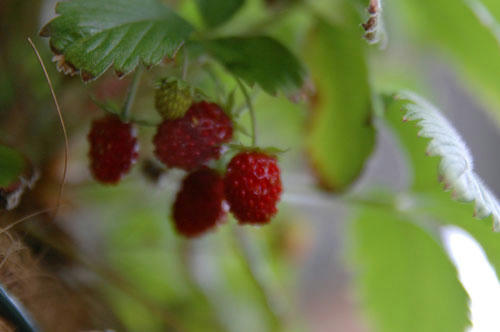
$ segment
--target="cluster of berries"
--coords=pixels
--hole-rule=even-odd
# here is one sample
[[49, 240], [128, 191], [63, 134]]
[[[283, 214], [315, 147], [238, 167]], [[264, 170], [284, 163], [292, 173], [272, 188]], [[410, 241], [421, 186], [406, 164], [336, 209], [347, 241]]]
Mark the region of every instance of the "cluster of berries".
[[[241, 224], [266, 224], [277, 211], [276, 206], [280, 198], [282, 186], [276, 157], [255, 149], [246, 149], [236, 154], [229, 163], [224, 176], [205, 165], [210, 161], [219, 159], [223, 151], [223, 145], [230, 142], [233, 136], [233, 124], [231, 119], [217, 104], [204, 101], [194, 103], [188, 87], [177, 82], [164, 80], [157, 87], [154, 104], [164, 120], [159, 126], [153, 140], [155, 156], [168, 168], [179, 168], [188, 172], [175, 199], [172, 216], [176, 230], [181, 234], [188, 237], [198, 236], [213, 228], [225, 219], [228, 207]], [[132, 124], [123, 122], [115, 115], [109, 115], [93, 122], [88, 138], [90, 145], [90, 168], [95, 179], [103, 183], [116, 184], [128, 172], [138, 156], [138, 146], [136, 132]]]

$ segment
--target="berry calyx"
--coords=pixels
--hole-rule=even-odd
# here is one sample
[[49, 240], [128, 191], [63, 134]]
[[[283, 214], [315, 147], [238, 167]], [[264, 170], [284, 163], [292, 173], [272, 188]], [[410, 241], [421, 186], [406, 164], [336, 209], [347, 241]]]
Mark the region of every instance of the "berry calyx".
[[174, 79], [164, 79], [159, 82], [155, 91], [155, 107], [159, 114], [165, 119], [175, 119], [183, 117], [191, 105], [193, 97], [191, 89], [185, 82]]
[[132, 165], [136, 160], [138, 156], [138, 146], [135, 129], [130, 123], [123, 123], [117, 116], [109, 115], [100, 119], [94, 120], [91, 126], [91, 129], [88, 135], [88, 140], [90, 144], [89, 156], [90, 160], [90, 169], [95, 179], [101, 183], [112, 184], [118, 183], [123, 176], [128, 173]]
[[222, 177], [215, 171], [207, 167], [203, 167], [187, 175], [184, 179], [173, 206], [173, 220], [176, 230], [181, 234], [187, 237], [193, 237], [198, 236], [213, 228], [221, 221], [226, 214], [226, 210], [224, 207], [224, 185]]
[[232, 121], [217, 104], [203, 101], [192, 105], [183, 118], [171, 120], [164, 120], [159, 126], [156, 134], [153, 140], [155, 147], [155, 154], [159, 160], [163, 162], [167, 167], [175, 167], [187, 170], [192, 170], [202, 165], [212, 159], [219, 159], [221, 152], [221, 145], [228, 142], [232, 139], [233, 131]]
[[264, 224], [269, 222], [272, 216], [276, 214], [277, 210], [276, 206], [280, 198], [282, 190], [282, 185], [280, 175], [280, 169], [277, 163], [276, 157], [260, 151], [243, 151], [233, 157], [228, 165], [226, 174], [224, 180], [225, 192], [226, 198], [230, 206], [230, 210], [241, 224]]

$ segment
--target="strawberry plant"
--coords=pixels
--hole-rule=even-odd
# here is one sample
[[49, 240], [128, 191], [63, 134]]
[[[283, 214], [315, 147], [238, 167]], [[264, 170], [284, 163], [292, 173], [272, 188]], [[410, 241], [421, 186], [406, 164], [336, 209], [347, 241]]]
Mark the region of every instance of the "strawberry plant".
[[[4, 259], [0, 265], [0, 321], [1, 331], [76, 330], [156, 331], [337, 331], [424, 332], [464, 331], [475, 324], [470, 299], [442, 235], [449, 226], [458, 227], [475, 239], [497, 274], [500, 268], [500, 212], [498, 176], [487, 171], [495, 162], [500, 100], [497, 88], [500, 76], [500, 5], [491, 0], [333, 0], [71, 0], [58, 2], [27, 0], [25, 5], [8, 0], [0, 7], [2, 55], [0, 61], [0, 209], [3, 226], [0, 241]], [[20, 282], [41, 274], [49, 276], [57, 287], [49, 288], [44, 284]], [[23, 36], [40, 36], [32, 41], [34, 56]], [[468, 109], [466, 121], [458, 119], [460, 109]], [[494, 143], [489, 145], [482, 141], [490, 131]], [[19, 30], [19, 17], [30, 15]], [[60, 123], [50, 110], [54, 101]]]

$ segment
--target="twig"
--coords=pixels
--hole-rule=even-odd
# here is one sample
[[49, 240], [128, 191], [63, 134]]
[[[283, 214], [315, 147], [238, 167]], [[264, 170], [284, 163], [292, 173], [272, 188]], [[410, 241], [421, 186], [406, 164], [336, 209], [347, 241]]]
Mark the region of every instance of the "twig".
[[57, 112], [60, 122], [64, 137], [65, 142], [65, 146], [64, 165], [63, 173], [59, 189], [56, 207], [52, 217], [54, 220], [58, 212], [62, 197], [64, 185], [65, 185], [67, 173], [69, 156], [69, 141], [65, 124], [59, 104], [54, 90], [53, 85], [43, 61], [38, 50], [32, 40], [28, 36], [28, 41], [33, 49], [38, 60], [42, 68], [52, 96]]
[[26, 216], [19, 219], [13, 222], [4, 228], [2, 229], [0, 229], [0, 234], [2, 234], [6, 232], [18, 224], [24, 221], [37, 216], [51, 211], [51, 210], [55, 210], [57, 208], [49, 208], [42, 210], [38, 211]]
[[370, 0], [370, 1], [368, 9], [369, 14], [377, 14], [379, 11], [381, 6], [380, 4], [380, 0]]

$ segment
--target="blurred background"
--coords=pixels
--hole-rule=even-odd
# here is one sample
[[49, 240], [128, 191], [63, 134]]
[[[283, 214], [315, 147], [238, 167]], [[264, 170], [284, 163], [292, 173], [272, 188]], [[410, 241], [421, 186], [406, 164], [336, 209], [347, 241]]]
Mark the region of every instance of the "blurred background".
[[[118, 186], [102, 186], [92, 179], [87, 166], [87, 134], [92, 119], [103, 115], [88, 96], [122, 101], [131, 78], [118, 79], [110, 72], [89, 85], [57, 72], [46, 40], [38, 37], [39, 29], [54, 16], [55, 0], [0, 0], [0, 142], [21, 150], [40, 171], [41, 177], [34, 189], [26, 193], [17, 210], [0, 213], [0, 222], [5, 226], [29, 214], [55, 205], [64, 163], [64, 142], [58, 119], [42, 71], [26, 38], [31, 37], [42, 53], [59, 98], [70, 137], [68, 177], [59, 214], [54, 221], [49, 214], [30, 218], [17, 225], [14, 231], [0, 234], [0, 281], [13, 294], [19, 298], [46, 331], [230, 331], [247, 332], [264, 331], [365, 332], [377, 330], [365, 310], [355, 282], [356, 268], [349, 250], [353, 240], [349, 229], [355, 214], [351, 205], [340, 197], [319, 189], [308, 161], [304, 140], [311, 111], [303, 104], [257, 92], [255, 96], [260, 143], [288, 150], [280, 159], [285, 190], [278, 215], [268, 226], [238, 228], [231, 218], [215, 231], [195, 240], [186, 240], [176, 235], [169, 219], [169, 210], [183, 172], [171, 171], [154, 178], [143, 167], [153, 155], [150, 143], [155, 128], [140, 128], [141, 157], [131, 174]], [[500, 108], [495, 75], [500, 67], [500, 54], [488, 53], [491, 40], [474, 36], [475, 31], [485, 28], [485, 21], [477, 20], [472, 1], [463, 1], [465, 10], [452, 11], [448, 7], [462, 7], [451, 0], [423, 1], [429, 8], [407, 1], [385, 0], [383, 13], [386, 47], [372, 46], [367, 50], [370, 79], [378, 92], [391, 92], [406, 88], [418, 91], [435, 102], [463, 135], [476, 160], [476, 170], [495, 192], [500, 193], [498, 116]], [[494, 314], [500, 304], [500, 291], [496, 275], [478, 245], [459, 228], [447, 228], [444, 234], [445, 242], [473, 304], [473, 332], [500, 331], [500, 318]], [[392, 133], [382, 121], [375, 120], [377, 135], [375, 149], [350, 193], [401, 192], [408, 188], [411, 178], [406, 159]], [[299, 54], [311, 22], [300, 9], [288, 9], [286, 0], [252, 0], [228, 23], [227, 31], [236, 31], [272, 15], [286, 17], [269, 26], [268, 32]], [[149, 70], [144, 76], [133, 112], [157, 121], [153, 106], [153, 82], [169, 69], [164, 65]], [[188, 20], [199, 24], [200, 19], [192, 0], [169, 1]], [[311, 1], [311, 5], [335, 21], [338, 1]], [[353, 0], [353, 5], [361, 16], [366, 15], [367, 1]], [[12, 329], [7, 321], [1, 331]]]

